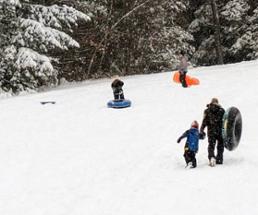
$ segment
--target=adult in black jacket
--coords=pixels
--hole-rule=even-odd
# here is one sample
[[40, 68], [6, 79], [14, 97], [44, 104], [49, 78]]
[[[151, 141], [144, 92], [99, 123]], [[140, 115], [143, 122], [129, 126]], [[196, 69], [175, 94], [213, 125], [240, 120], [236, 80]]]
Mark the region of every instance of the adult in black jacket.
[[123, 81], [122, 81], [117, 77], [116, 76], [114, 80], [111, 85], [111, 86], [113, 90], [114, 98], [116, 100], [124, 100], [124, 96], [122, 87], [123, 87], [124, 84]]
[[[208, 134], [208, 157], [211, 166], [214, 166], [216, 161], [216, 164], [223, 164], [223, 157], [224, 147], [222, 135], [222, 122], [225, 111], [221, 106], [219, 103], [217, 98], [213, 98], [210, 104], [207, 105], [207, 109], [204, 111], [204, 115], [202, 123], [200, 130], [201, 133], [204, 133], [204, 130], [207, 126]], [[216, 142], [217, 144], [217, 152], [216, 157], [214, 151], [215, 151]]]

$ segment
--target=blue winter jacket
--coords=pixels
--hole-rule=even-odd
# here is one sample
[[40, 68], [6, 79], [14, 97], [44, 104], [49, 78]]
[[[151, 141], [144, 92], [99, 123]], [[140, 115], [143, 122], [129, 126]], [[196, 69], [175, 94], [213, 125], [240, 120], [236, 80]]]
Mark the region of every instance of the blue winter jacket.
[[188, 147], [190, 151], [197, 152], [199, 147], [199, 139], [203, 139], [200, 134], [198, 129], [196, 128], [190, 128], [189, 130], [185, 131], [181, 137], [179, 137], [178, 142], [180, 142], [182, 138], [187, 138], [186, 142], [186, 146]]

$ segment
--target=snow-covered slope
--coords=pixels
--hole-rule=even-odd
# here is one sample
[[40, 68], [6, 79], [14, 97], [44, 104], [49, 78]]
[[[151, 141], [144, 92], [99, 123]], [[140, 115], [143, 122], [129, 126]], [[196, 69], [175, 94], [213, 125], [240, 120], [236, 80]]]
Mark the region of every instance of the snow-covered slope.
[[[171, 81], [172, 73], [133, 76], [123, 78], [125, 96], [133, 102], [133, 107], [125, 109], [107, 109], [106, 102], [113, 97], [109, 80], [91, 81], [71, 87], [65, 87], [49, 92], [0, 100], [0, 214], [9, 215], [172, 215], [200, 215], [204, 214], [215, 215], [233, 214], [238, 215], [248, 214], [253, 215], [258, 214], [257, 202], [258, 198], [258, 139], [256, 132], [258, 109], [258, 60], [238, 64], [191, 69], [188, 74], [200, 78], [201, 85], [185, 89]], [[190, 125], [195, 119], [201, 122], [203, 111], [213, 96], [217, 97], [224, 108], [235, 106], [240, 109], [243, 119], [243, 132], [239, 147], [234, 152], [224, 151], [224, 165], [213, 168], [208, 166], [207, 151], [207, 139], [200, 142], [200, 149], [197, 155], [198, 167], [190, 170], [184, 168], [183, 149], [184, 143], [177, 144], [176, 140]], [[40, 101], [55, 100], [56, 104], [41, 105]]]

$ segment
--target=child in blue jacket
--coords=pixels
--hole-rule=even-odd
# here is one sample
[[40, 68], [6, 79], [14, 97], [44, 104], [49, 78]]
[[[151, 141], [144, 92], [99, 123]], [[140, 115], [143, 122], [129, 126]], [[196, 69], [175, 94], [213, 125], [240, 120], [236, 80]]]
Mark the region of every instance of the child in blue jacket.
[[204, 139], [205, 137], [204, 133], [201, 134], [199, 131], [199, 125], [197, 121], [193, 121], [190, 129], [186, 131], [178, 138], [177, 143], [181, 143], [180, 142], [183, 138], [187, 138], [186, 141], [184, 149], [184, 156], [186, 163], [186, 167], [190, 164], [191, 164], [190, 168], [195, 168], [197, 165], [196, 157], [195, 157], [197, 152], [198, 152], [199, 143], [199, 139]]

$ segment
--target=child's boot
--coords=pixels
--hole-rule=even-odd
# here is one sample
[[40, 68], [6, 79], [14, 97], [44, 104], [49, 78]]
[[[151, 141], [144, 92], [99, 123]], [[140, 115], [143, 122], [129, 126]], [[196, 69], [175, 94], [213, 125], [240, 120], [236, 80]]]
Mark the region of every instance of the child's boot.
[[197, 163], [195, 158], [192, 162], [192, 164], [191, 168], [196, 168], [197, 167]]

